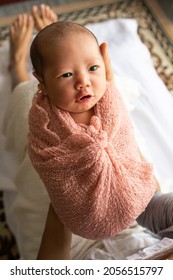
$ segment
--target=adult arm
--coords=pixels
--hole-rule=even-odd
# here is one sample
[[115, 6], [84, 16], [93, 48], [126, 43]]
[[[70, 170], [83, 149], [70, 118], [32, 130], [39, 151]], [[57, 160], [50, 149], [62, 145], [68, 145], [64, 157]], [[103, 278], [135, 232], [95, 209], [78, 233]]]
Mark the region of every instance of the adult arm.
[[39, 260], [49, 260], [47, 259], [62, 260], [69, 259], [70, 255], [71, 236], [72, 236], [71, 232], [66, 228], [64, 224], [62, 224], [55, 212], [51, 204], [50, 204], [46, 223], [40, 247], [37, 258]]

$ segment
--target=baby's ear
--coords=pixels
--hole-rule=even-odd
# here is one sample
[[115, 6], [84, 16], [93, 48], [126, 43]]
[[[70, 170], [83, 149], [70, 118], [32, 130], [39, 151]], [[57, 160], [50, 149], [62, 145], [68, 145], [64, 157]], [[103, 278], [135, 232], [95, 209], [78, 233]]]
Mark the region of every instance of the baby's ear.
[[43, 83], [43, 78], [39, 75], [41, 74], [39, 74], [35, 71], [32, 72], [32, 73], [35, 78], [41, 83]]
[[102, 55], [105, 66], [106, 74], [106, 78], [108, 82], [113, 82], [114, 80], [113, 70], [112, 70], [110, 58], [108, 54], [108, 46], [106, 42], [103, 42], [100, 46], [100, 51]]
[[38, 81], [39, 82], [38, 87], [39, 90], [42, 91], [42, 92], [45, 96], [46, 94], [47, 96], [46, 91], [43, 79], [40, 75], [41, 74], [39, 74], [35, 71], [32, 72], [32, 73]]

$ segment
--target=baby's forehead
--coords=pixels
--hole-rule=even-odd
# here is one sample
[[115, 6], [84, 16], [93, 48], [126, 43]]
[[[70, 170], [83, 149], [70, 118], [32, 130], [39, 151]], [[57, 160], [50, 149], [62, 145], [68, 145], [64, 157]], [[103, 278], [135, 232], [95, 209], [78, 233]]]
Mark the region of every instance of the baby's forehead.
[[94, 35], [87, 30], [83, 29], [76, 30], [78, 29], [74, 30], [66, 30], [66, 32], [62, 33], [54, 32], [45, 34], [45, 38], [41, 38], [43, 39], [42, 41], [49, 43], [49, 42], [60, 43], [66, 42], [68, 39], [69, 41], [75, 38], [76, 40], [76, 44], [78, 43], [77, 39], [83, 39], [87, 41], [93, 40], [97, 44], [98, 44], [97, 39], [93, 36]]
[[[85, 42], [87, 47], [88, 46], [92, 46], [92, 49], [93, 55], [98, 53], [99, 56], [100, 54], [100, 50], [99, 45], [97, 39], [93, 33], [88, 29], [82, 26], [77, 24], [56, 23], [49, 26], [42, 30], [38, 36], [36, 41], [37, 41], [38, 52], [39, 52], [42, 59], [42, 62], [49, 56], [56, 54], [60, 54], [65, 51], [68, 47], [68, 51], [72, 51], [72, 47], [77, 49], [82, 48], [85, 46], [83, 44], [81, 48], [81, 46], [80, 42]], [[64, 26], [61, 30], [61, 25]], [[80, 43], [80, 48], [79, 46]], [[88, 52], [89, 54], [89, 49]]]
[[[41, 52], [43, 56], [44, 57], [48, 55], [53, 55], [54, 51], [59, 55], [66, 50], [71, 51], [75, 48], [77, 49], [81, 48], [82, 49], [86, 49], [86, 46], [92, 46], [92, 51], [93, 55], [100, 54], [100, 50], [99, 45], [97, 41], [94, 36], [87, 31], [79, 30], [79, 32], [71, 32], [67, 32], [62, 35], [56, 34], [52, 35], [48, 34], [48, 36], [46, 40], [46, 45], [44, 39], [42, 44], [41, 51]], [[85, 46], [80, 44], [81, 41], [85, 42]], [[88, 48], [88, 53], [90, 52], [91, 48]]]

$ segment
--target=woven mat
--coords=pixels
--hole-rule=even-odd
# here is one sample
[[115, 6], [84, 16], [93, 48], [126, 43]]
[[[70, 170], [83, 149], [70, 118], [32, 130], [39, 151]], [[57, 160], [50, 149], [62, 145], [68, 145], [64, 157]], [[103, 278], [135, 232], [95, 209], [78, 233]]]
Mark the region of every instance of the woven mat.
[[[137, 0], [119, 0], [115, 1], [112, 1], [112, 3], [104, 4], [97, 6], [80, 10], [72, 11], [67, 13], [59, 14], [58, 13], [59, 21], [72, 21], [77, 22], [84, 25], [84, 24], [98, 22], [106, 20], [113, 18], [133, 18], [137, 20], [138, 24], [138, 32], [140, 37], [144, 43], [148, 48], [151, 54], [153, 61], [154, 66], [156, 69], [159, 76], [160, 76], [170, 92], [173, 96], [173, 46], [169, 40], [164, 33], [164, 32], [150, 10], [145, 1]], [[0, 259], [18, 259], [19, 255], [17, 249], [14, 238], [10, 232], [7, 226], [4, 215], [3, 206], [2, 193], [0, 193]], [[8, 26], [0, 26], [0, 42], [3, 43], [8, 40], [9, 28]]]

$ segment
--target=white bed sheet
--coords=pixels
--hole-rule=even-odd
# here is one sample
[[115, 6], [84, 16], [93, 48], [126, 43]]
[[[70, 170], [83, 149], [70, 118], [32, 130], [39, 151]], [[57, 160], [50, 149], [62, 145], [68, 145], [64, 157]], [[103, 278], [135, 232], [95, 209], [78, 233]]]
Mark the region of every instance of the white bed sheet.
[[[113, 69], [118, 77], [126, 77], [136, 81], [139, 93], [139, 97], [136, 101], [136, 105], [131, 114], [135, 128], [138, 142], [145, 155], [149, 152], [150, 161], [154, 164], [161, 187], [164, 192], [173, 191], [173, 174], [172, 170], [173, 162], [173, 149], [171, 144], [173, 133], [172, 118], [173, 120], [173, 100], [170, 94], [153, 67], [150, 55], [147, 49], [140, 40], [137, 34], [137, 21], [130, 19], [116, 19], [104, 22], [87, 25], [87, 27], [93, 31], [97, 37], [100, 43], [104, 41], [108, 41], [109, 52], [112, 62]], [[93, 259], [98, 258], [109, 259], [113, 258], [118, 259], [126, 259], [129, 255], [134, 254], [137, 250], [153, 244], [157, 241], [157, 237], [138, 227], [127, 230], [112, 240], [106, 240], [102, 242], [97, 242], [89, 241], [73, 236], [72, 253], [71, 255], [73, 259]], [[23, 230], [25, 238], [21, 240], [19, 230], [17, 224], [19, 221], [15, 220], [17, 216], [13, 217], [12, 202], [16, 194], [16, 190], [13, 178], [17, 169], [17, 163], [15, 158], [5, 152], [4, 145], [5, 140], [1, 131], [0, 138], [0, 153], [1, 159], [0, 166], [0, 189], [4, 190], [6, 199], [5, 202], [7, 218], [10, 225], [17, 239], [18, 244], [24, 258], [35, 258], [36, 250], [23, 249], [24, 242], [28, 242], [28, 247], [33, 248], [33, 244], [38, 248], [39, 235], [36, 241], [29, 236], [29, 233], [34, 232], [30, 220]], [[10, 77], [7, 70], [8, 60], [8, 46], [0, 48], [0, 82], [1, 87], [0, 96], [0, 123], [1, 125], [11, 93], [10, 86]], [[34, 226], [40, 226], [37, 222], [38, 217], [33, 216]], [[43, 224], [46, 217], [42, 217]], [[26, 219], [23, 213], [23, 221]]]

